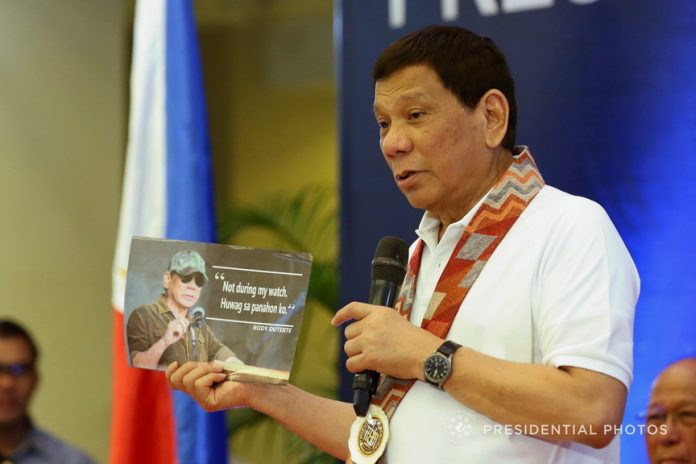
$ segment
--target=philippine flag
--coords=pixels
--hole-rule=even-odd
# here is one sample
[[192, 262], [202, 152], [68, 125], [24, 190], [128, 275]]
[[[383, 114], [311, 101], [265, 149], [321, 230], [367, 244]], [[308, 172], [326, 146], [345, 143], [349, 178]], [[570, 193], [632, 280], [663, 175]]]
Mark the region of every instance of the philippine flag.
[[211, 242], [215, 241], [215, 228], [210, 149], [200, 61], [194, 16], [190, 0], [138, 0], [135, 15], [128, 142], [118, 236], [113, 271], [113, 400], [110, 460], [112, 464], [146, 463], [151, 464], [227, 463], [227, 438], [224, 413], [206, 413], [186, 394], [171, 391], [162, 372], [131, 368], [127, 365], [123, 332], [123, 309], [128, 258], [131, 236], [141, 236]]

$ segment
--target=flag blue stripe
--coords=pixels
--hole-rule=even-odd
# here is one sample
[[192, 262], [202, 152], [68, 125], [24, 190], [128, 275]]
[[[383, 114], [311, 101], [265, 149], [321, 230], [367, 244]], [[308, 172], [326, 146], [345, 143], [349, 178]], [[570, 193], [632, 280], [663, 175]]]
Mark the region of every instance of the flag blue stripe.
[[[214, 242], [216, 238], [215, 229], [215, 218], [210, 147], [200, 58], [193, 11], [190, 0], [168, 0], [166, 4], [166, 88], [167, 204], [166, 237], [172, 239]], [[180, 464], [218, 464], [227, 462], [227, 438], [224, 412], [206, 413], [186, 394], [175, 392], [174, 397], [178, 456]]]
[[213, 200], [210, 147], [199, 51], [191, 0], [175, 0], [167, 2], [167, 36], [166, 65], [167, 145], [168, 166], [167, 191], [170, 209], [167, 216], [167, 232], [173, 234], [168, 238], [210, 241], [215, 241], [215, 216]]

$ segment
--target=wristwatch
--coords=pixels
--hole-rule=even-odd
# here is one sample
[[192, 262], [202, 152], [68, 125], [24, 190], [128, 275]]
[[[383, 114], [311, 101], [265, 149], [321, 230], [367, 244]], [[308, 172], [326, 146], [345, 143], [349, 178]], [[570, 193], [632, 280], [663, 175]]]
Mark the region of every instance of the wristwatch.
[[431, 384], [442, 390], [444, 383], [448, 380], [452, 373], [452, 356], [461, 345], [449, 340], [443, 343], [437, 350], [425, 359], [424, 364], [424, 375], [426, 382]]

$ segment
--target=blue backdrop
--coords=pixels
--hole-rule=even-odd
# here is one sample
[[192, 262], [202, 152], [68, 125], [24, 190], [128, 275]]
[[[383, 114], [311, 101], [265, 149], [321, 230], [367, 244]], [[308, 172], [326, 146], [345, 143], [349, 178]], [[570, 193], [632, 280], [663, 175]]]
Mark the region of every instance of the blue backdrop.
[[[366, 300], [369, 283], [369, 264], [379, 237], [392, 234], [411, 241], [422, 212], [411, 209], [394, 184], [379, 151], [377, 126], [372, 115], [373, 88], [370, 76], [371, 65], [384, 47], [408, 32], [433, 23], [457, 24], [493, 38], [508, 58], [516, 82], [519, 112], [518, 143], [530, 146], [547, 182], [568, 192], [591, 198], [604, 206], [626, 242], [641, 275], [642, 289], [636, 315], [634, 383], [630, 391], [624, 425], [641, 424], [637, 416], [646, 406], [651, 381], [666, 364], [680, 357], [696, 354], [696, 313], [692, 310], [696, 289], [691, 266], [696, 259], [694, 207], [696, 203], [696, 156], [690, 152], [696, 143], [696, 1], [690, 0], [422, 0], [346, 0], [337, 2], [336, 30], [339, 61], [341, 140], [341, 301]], [[627, 427], [622, 435], [622, 463], [647, 463], [642, 437]], [[343, 376], [342, 397], [349, 400], [351, 376]]]

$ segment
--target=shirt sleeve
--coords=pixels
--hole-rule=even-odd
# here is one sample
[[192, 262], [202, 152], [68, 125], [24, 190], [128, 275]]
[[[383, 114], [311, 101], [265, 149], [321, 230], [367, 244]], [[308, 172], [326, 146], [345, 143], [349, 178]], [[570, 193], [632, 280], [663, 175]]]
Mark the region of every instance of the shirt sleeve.
[[138, 308], [132, 312], [132, 313], [128, 319], [126, 332], [127, 334], [127, 349], [130, 354], [131, 362], [134, 356], [141, 352], [147, 351], [151, 345], [147, 331], [147, 324], [144, 315], [144, 311], [142, 308]]
[[618, 379], [628, 388], [632, 380], [633, 352], [633, 323], [635, 306], [639, 291], [639, 279], [631, 257], [605, 211], [595, 202], [574, 196], [563, 213], [559, 215], [544, 249], [539, 270], [539, 301], [534, 314], [538, 330], [543, 363], [555, 366], [573, 366], [597, 371]]

